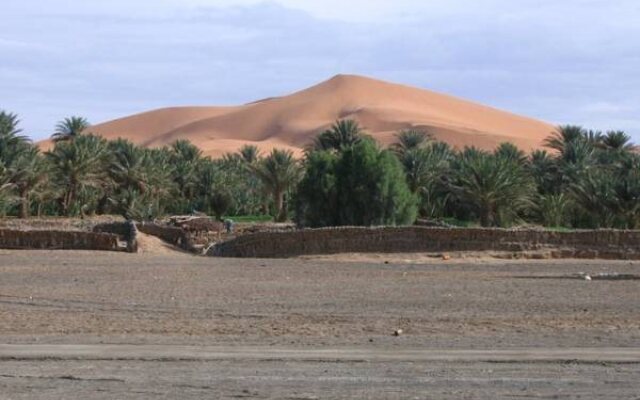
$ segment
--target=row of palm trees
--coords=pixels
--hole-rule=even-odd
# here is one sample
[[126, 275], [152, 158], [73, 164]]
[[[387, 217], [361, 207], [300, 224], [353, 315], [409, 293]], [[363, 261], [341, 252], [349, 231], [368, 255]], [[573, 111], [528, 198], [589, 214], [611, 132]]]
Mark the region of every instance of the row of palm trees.
[[203, 156], [202, 151], [188, 141], [180, 140], [167, 147], [152, 149], [143, 148], [123, 139], [109, 141], [88, 133], [90, 126], [86, 119], [78, 117], [67, 118], [58, 124], [52, 137], [54, 144], [52, 149], [43, 153], [20, 132], [18, 116], [0, 110], [0, 215], [14, 214], [23, 218], [33, 214], [42, 215], [82, 216], [90, 214], [119, 213], [129, 218], [146, 219], [165, 214], [201, 212], [216, 214], [251, 215], [273, 211], [279, 219], [287, 219], [285, 197], [298, 178], [299, 164], [290, 152], [276, 150], [267, 157], [261, 157], [256, 146], [246, 146], [239, 152], [216, 160]]
[[405, 132], [400, 135], [398, 144], [393, 147], [405, 169], [410, 188], [421, 196], [422, 215], [432, 218], [455, 218], [459, 220], [478, 220], [482, 226], [507, 226], [515, 224], [532, 223], [547, 226], [593, 228], [601, 227], [640, 228], [640, 156], [628, 135], [618, 130], [604, 133], [589, 131], [577, 126], [562, 126], [544, 142], [549, 151], [537, 150], [528, 155], [510, 143], [503, 143], [492, 153], [471, 147], [456, 151], [420, 132]]
[[[169, 213], [189, 213], [197, 211], [218, 215], [249, 215], [271, 213], [278, 222], [290, 216], [298, 185], [305, 172], [309, 156], [315, 152], [343, 152], [370, 138], [354, 120], [339, 120], [328, 130], [319, 134], [305, 150], [307, 156], [298, 161], [291, 152], [277, 149], [264, 157], [255, 146], [245, 146], [240, 151], [215, 160], [206, 156], [195, 146], [184, 139], [164, 148], [146, 149], [122, 139], [108, 141], [88, 133], [90, 125], [86, 119], [78, 117], [67, 118], [56, 126], [53, 149], [43, 153], [21, 133], [17, 115], [0, 111], [0, 213], [27, 217], [32, 214], [78, 216], [97, 213], [120, 213], [128, 218], [145, 219]], [[512, 144], [504, 143], [491, 152], [471, 147], [457, 150], [422, 131], [409, 130], [398, 133], [397, 142], [388, 148], [404, 171], [408, 188], [415, 196], [420, 215], [424, 218], [480, 224], [484, 226], [508, 226], [527, 223], [558, 227], [601, 227], [640, 228], [640, 157], [629, 136], [620, 130], [603, 133], [586, 130], [577, 126], [563, 126], [545, 141], [548, 150], [539, 150], [526, 154]]]
[[[587, 130], [579, 126], [568, 125], [560, 127], [546, 139], [544, 144], [549, 150], [537, 150], [528, 155], [511, 143], [504, 143], [492, 152], [472, 147], [456, 150], [423, 131], [411, 130], [400, 132], [397, 136], [397, 142], [390, 147], [403, 167], [409, 189], [417, 196], [421, 216], [425, 218], [447, 220], [456, 223], [478, 223], [483, 226], [511, 226], [517, 224], [534, 224], [553, 227], [596, 228], [604, 227], [627, 228], [640, 228], [640, 154], [628, 135], [621, 131], [600, 132]], [[318, 136], [306, 151], [343, 150], [367, 138], [355, 121], [339, 121], [332, 128]]]

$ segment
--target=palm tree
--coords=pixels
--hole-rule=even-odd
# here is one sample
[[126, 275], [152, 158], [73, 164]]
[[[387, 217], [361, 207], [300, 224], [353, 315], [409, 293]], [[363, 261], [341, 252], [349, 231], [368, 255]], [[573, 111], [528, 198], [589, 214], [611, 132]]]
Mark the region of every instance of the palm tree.
[[495, 156], [515, 163], [519, 165], [524, 165], [527, 161], [527, 157], [525, 153], [513, 144], [508, 142], [501, 143], [495, 150], [494, 153]]
[[603, 142], [604, 136], [601, 131], [587, 130], [584, 135], [584, 140], [591, 144], [596, 148], [602, 148], [603, 146]]
[[108, 173], [116, 187], [119, 189], [133, 189], [144, 194], [147, 188], [147, 179], [145, 166], [146, 158], [146, 154], [143, 149], [124, 139], [118, 139], [109, 143], [108, 147], [112, 157], [108, 166]]
[[526, 172], [524, 168], [507, 159], [490, 154], [472, 151], [462, 155], [458, 161], [455, 180], [452, 184], [451, 189], [461, 203], [471, 208], [479, 218], [482, 226], [499, 226], [509, 223], [518, 217], [519, 213], [530, 206], [534, 187], [531, 179]]
[[50, 163], [51, 171], [55, 184], [62, 191], [61, 204], [63, 213], [68, 216], [84, 210], [83, 205], [78, 208], [76, 203], [81, 192], [85, 189], [92, 188], [96, 189], [102, 187], [105, 176], [106, 140], [90, 135], [78, 136], [74, 141], [57, 143], [53, 149], [44, 154]]
[[300, 170], [298, 164], [291, 151], [274, 149], [268, 156], [252, 167], [253, 171], [260, 180], [265, 189], [272, 195], [275, 209], [275, 218], [276, 222], [282, 222], [286, 220], [287, 214], [284, 202], [286, 193], [298, 182], [300, 175]]
[[530, 155], [527, 166], [531, 175], [535, 180], [538, 191], [541, 195], [555, 194], [562, 190], [561, 183], [558, 172], [559, 170], [557, 160], [549, 155], [546, 150], [534, 150]]
[[597, 154], [596, 149], [593, 144], [585, 140], [579, 140], [566, 143], [558, 157], [560, 177], [567, 186], [576, 182], [585, 174], [590, 170], [594, 168], [598, 168], [597, 161]]
[[443, 187], [447, 176], [450, 171], [450, 164], [451, 154], [439, 151], [431, 146], [424, 148], [413, 149], [406, 152], [401, 156], [400, 161], [403, 167], [407, 181], [408, 187], [411, 192], [420, 196], [420, 211], [423, 216], [432, 217], [441, 217], [443, 213], [449, 197], [447, 193], [443, 193]]
[[255, 163], [261, 158], [260, 151], [257, 146], [253, 145], [244, 145], [238, 152], [243, 161], [250, 165]]
[[147, 152], [126, 139], [118, 139], [107, 144], [110, 155], [107, 168], [109, 179], [105, 181], [104, 197], [100, 202], [100, 207], [104, 208], [109, 203], [115, 205], [118, 212], [127, 218], [131, 218], [145, 213], [137, 210], [143, 210], [145, 206], [144, 202], [148, 200], [149, 184], [149, 173]]
[[567, 220], [567, 216], [571, 205], [571, 198], [564, 193], [559, 193], [557, 194], [545, 194], [537, 197], [534, 209], [537, 213], [540, 222], [546, 227], [564, 227]]
[[340, 151], [356, 144], [363, 139], [363, 131], [356, 121], [348, 119], [349, 120], [340, 120], [335, 122], [330, 129], [323, 132], [315, 138], [309, 150], [313, 151], [330, 150]]
[[3, 172], [6, 182], [0, 182], [2, 189], [6, 195], [9, 191], [16, 194], [11, 196], [12, 200], [18, 199], [20, 204], [19, 216], [23, 218], [29, 216], [30, 202], [30, 194], [45, 177], [38, 151], [31, 143], [27, 137], [20, 135], [21, 131], [18, 126], [20, 122], [16, 114], [0, 111], [0, 162], [3, 168]]
[[3, 162], [0, 159], [0, 216], [4, 216], [9, 208], [15, 203], [15, 197], [13, 194], [13, 185], [9, 179], [9, 175]]
[[171, 152], [164, 147], [159, 149], [144, 149], [145, 157], [144, 167], [146, 171], [147, 183], [147, 189], [152, 203], [152, 210], [155, 215], [161, 215], [164, 211], [172, 197], [173, 193], [177, 192], [175, 181], [173, 179], [174, 168], [171, 160], [172, 156]]
[[423, 131], [410, 129], [412, 130], [405, 130], [400, 132], [396, 135], [397, 139], [396, 143], [392, 144], [391, 149], [397, 154], [401, 155], [411, 150], [422, 148], [429, 143], [432, 139], [431, 135]]
[[631, 137], [623, 131], [609, 131], [602, 137], [602, 142], [605, 148], [609, 150], [624, 152], [634, 151], [636, 148], [631, 141]]
[[592, 170], [581, 176], [580, 180], [571, 184], [570, 188], [570, 192], [575, 202], [581, 209], [584, 215], [588, 217], [588, 225], [593, 228], [604, 228], [611, 227], [615, 224], [616, 214], [614, 210], [616, 205], [615, 187], [615, 182], [609, 174], [602, 170]]
[[178, 190], [179, 195], [176, 200], [177, 212], [193, 212], [195, 207], [194, 200], [197, 183], [197, 174], [200, 162], [202, 161], [202, 151], [188, 140], [177, 140], [171, 147], [171, 161], [173, 168], [172, 176]]
[[9, 168], [9, 172], [10, 180], [14, 187], [20, 201], [19, 218], [26, 218], [30, 217], [31, 199], [32, 195], [46, 182], [47, 176], [46, 166], [44, 160], [41, 156], [37, 147], [31, 146], [18, 153], [14, 161]]
[[0, 160], [4, 163], [5, 167], [9, 166], [17, 156], [20, 153], [28, 147], [29, 141], [27, 137], [20, 135], [21, 131], [18, 127], [20, 121], [19, 120], [17, 114], [8, 113], [4, 111], [0, 111]]
[[556, 131], [546, 138], [544, 142], [545, 146], [560, 153], [563, 153], [567, 144], [575, 142], [584, 139], [588, 132], [583, 127], [574, 125], [563, 125], [558, 127]]
[[19, 134], [23, 131], [17, 127], [20, 122], [17, 115], [12, 113], [5, 112], [4, 110], [0, 110], [0, 138], [7, 141], [16, 141], [27, 140], [26, 136], [22, 136]]
[[615, 206], [618, 217], [617, 227], [628, 229], [636, 229], [640, 228], [640, 156], [634, 155], [623, 159], [617, 169], [613, 171], [612, 175], [614, 183], [615, 202]]
[[56, 142], [73, 140], [79, 136], [91, 126], [89, 122], [85, 117], [72, 116], [65, 119], [61, 121], [56, 125], [54, 134], [52, 136], [53, 141]]

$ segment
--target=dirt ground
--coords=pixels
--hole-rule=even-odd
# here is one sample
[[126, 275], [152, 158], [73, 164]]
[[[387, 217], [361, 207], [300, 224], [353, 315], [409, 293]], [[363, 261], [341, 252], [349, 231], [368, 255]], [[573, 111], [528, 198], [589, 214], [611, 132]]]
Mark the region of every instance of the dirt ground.
[[[364, 344], [371, 340], [400, 345], [429, 343], [467, 346], [520, 346], [566, 344], [585, 346], [634, 345], [640, 342], [640, 280], [619, 280], [587, 281], [577, 278], [578, 273], [640, 274], [639, 263], [594, 261], [478, 262], [432, 262], [428, 264], [298, 260], [221, 259], [192, 256], [163, 250], [162, 254], [129, 254], [92, 252], [0, 251], [0, 336], [5, 343], [37, 341], [74, 342], [81, 337], [89, 341], [118, 342], [192, 342], [301, 344]], [[398, 328], [405, 333], [399, 338], [391, 336]]]
[[91, 362], [70, 360], [61, 362], [43, 361], [39, 363], [20, 361], [0, 363], [0, 398], [7, 399], [280, 399], [312, 400], [323, 399], [452, 399], [553, 399], [636, 400], [640, 391], [638, 380], [640, 368], [637, 364], [577, 363], [493, 363], [407, 362], [379, 363], [327, 362], [237, 361], [198, 362], [178, 361], [159, 363], [136, 361], [97, 361]]
[[[50, 251], [0, 251], [0, 344], [50, 344], [108, 343], [236, 346], [251, 345], [296, 348], [370, 348], [401, 349], [422, 348], [480, 349], [591, 347], [634, 347], [640, 344], [640, 263], [611, 261], [562, 261], [422, 260], [416, 256], [307, 258], [286, 260], [222, 259], [191, 256], [163, 249], [144, 254]], [[193, 399], [220, 389], [223, 397], [274, 398], [426, 398], [424, 389], [430, 387], [435, 398], [488, 398], [511, 394], [546, 396], [568, 389], [569, 398], [601, 398], [604, 392], [620, 399], [640, 390], [629, 377], [639, 374], [638, 364], [527, 364], [392, 362], [369, 363], [339, 362], [262, 361], [158, 363], [103, 361], [35, 361], [0, 360], [0, 398], [37, 398], [38, 390], [50, 389], [46, 398], [68, 398], [70, 393], [93, 393], [92, 398], [175, 398], [176, 392]], [[130, 368], [131, 375], [125, 386], [117, 383], [126, 378]], [[190, 368], [182, 381], [176, 376]], [[128, 390], [140, 390], [139, 396], [131, 395]], [[583, 279], [584, 273], [595, 277], [590, 281]]]

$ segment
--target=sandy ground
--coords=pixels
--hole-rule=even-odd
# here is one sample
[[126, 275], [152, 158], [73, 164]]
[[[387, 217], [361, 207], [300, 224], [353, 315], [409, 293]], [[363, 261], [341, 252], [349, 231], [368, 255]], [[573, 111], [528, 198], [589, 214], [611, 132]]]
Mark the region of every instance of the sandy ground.
[[[526, 151], [541, 147], [542, 141], [557, 129], [550, 124], [435, 92], [354, 75], [338, 75], [324, 82], [292, 94], [232, 107], [176, 107], [159, 109], [92, 126], [90, 131], [111, 140], [121, 136], [143, 146], [161, 146], [170, 144], [179, 139], [188, 139], [208, 155], [221, 156], [227, 152], [233, 152], [248, 144], [256, 145], [266, 154], [274, 148], [288, 149], [300, 156], [303, 148], [317, 135], [339, 119], [356, 119], [380, 144], [387, 145], [396, 141], [396, 131], [412, 128], [426, 130], [438, 139], [457, 147], [472, 146], [491, 150], [503, 142], [511, 142]], [[49, 149], [53, 143], [49, 140], [38, 143], [42, 149]]]
[[174, 255], [181, 252], [181, 250], [175, 246], [171, 245], [157, 237], [156, 236], [148, 235], [138, 231], [136, 234], [136, 239], [138, 247], [138, 254], [161, 256], [162, 255]]
[[[226, 348], [257, 346], [278, 349], [324, 349], [406, 351], [413, 349], [473, 349], [636, 348], [640, 342], [640, 280], [632, 279], [640, 274], [639, 263], [596, 261], [434, 262], [371, 261], [222, 259], [199, 257], [164, 250], [140, 255], [94, 252], [0, 251], [0, 344], [107, 344], [215, 346]], [[123, 360], [0, 360], [0, 399], [65, 398], [200, 398], [204, 396], [228, 398], [527, 398], [629, 398], [640, 392], [636, 379], [640, 370], [637, 363], [558, 361], [531, 362], [516, 359], [511, 362], [397, 360], [393, 361], [237, 359], [223, 360], [193, 360], [162, 362]], [[627, 274], [625, 279], [586, 281], [577, 277], [579, 272]], [[404, 330], [401, 336], [392, 335], [397, 328]]]

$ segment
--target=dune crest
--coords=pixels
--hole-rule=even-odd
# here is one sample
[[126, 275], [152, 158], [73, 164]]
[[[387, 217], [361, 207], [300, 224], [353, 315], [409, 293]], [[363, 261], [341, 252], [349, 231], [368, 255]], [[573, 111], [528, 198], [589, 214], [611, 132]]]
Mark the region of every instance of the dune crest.
[[527, 151], [540, 148], [544, 139], [556, 129], [553, 125], [450, 96], [426, 90], [353, 75], [338, 75], [325, 82], [286, 96], [269, 98], [244, 105], [228, 107], [177, 107], [154, 110], [93, 126], [90, 131], [109, 139], [126, 138], [140, 145], [153, 147], [167, 145], [179, 139], [188, 139], [203, 150], [205, 154], [217, 157], [237, 150], [245, 144], [254, 144], [266, 153], [274, 148], [287, 148], [301, 155], [301, 150], [313, 137], [339, 119], [348, 118], [357, 120], [372, 137], [385, 146], [393, 142], [397, 131], [410, 128], [426, 130], [438, 139], [458, 147], [469, 146], [491, 149], [502, 142], [511, 142]]

